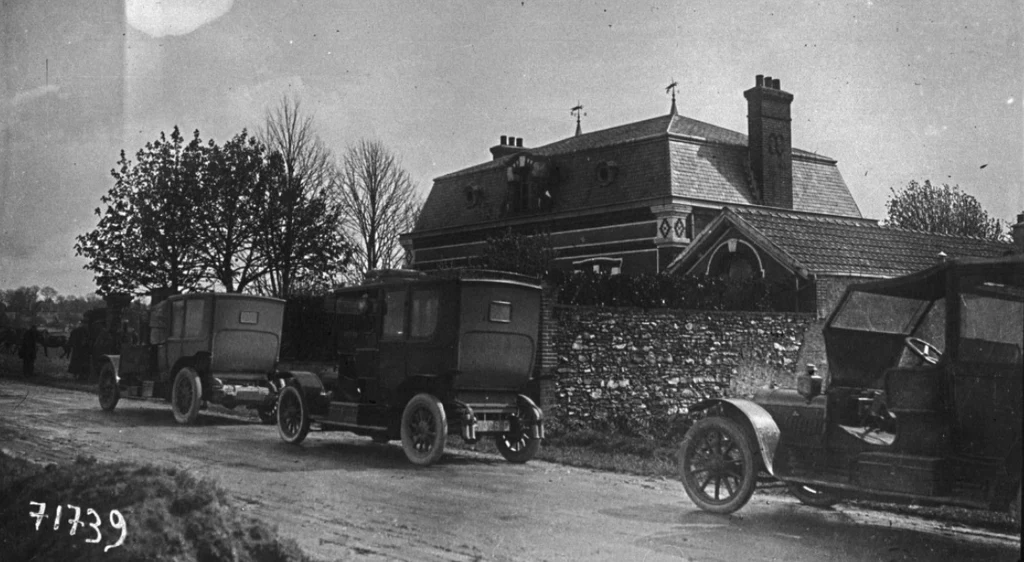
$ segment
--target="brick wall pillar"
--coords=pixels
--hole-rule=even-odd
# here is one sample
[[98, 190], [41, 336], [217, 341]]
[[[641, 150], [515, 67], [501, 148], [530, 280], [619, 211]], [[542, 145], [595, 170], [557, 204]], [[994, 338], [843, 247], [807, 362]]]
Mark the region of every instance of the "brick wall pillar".
[[540, 334], [538, 334], [538, 349], [535, 367], [535, 374], [538, 384], [538, 404], [547, 416], [552, 407], [557, 404], [556, 385], [557, 354], [553, 344], [553, 336], [558, 328], [553, 313], [553, 308], [556, 302], [557, 288], [546, 281], [542, 283]]

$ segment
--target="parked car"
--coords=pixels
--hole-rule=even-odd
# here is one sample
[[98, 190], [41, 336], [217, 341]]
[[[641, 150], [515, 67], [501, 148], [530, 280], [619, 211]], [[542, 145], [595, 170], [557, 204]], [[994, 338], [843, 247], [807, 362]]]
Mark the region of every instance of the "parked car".
[[762, 469], [787, 484], [799, 500], [814, 506], [828, 507], [846, 496], [870, 496], [898, 502], [932, 503], [1001, 510], [1009, 508], [1019, 523], [1021, 490], [1022, 352], [1024, 348], [1024, 255], [986, 260], [953, 260], [905, 277], [852, 285], [826, 321], [824, 332], [830, 379], [824, 389], [813, 369], [798, 377], [796, 389], [770, 389], [759, 392], [752, 401], [735, 399], [710, 400], [697, 407], [706, 416], [695, 423], [682, 442], [680, 457], [681, 480], [688, 495], [701, 509], [725, 514], [741, 508], [753, 494], [758, 473]]
[[120, 355], [102, 355], [98, 386], [99, 402], [104, 410], [113, 411], [121, 397], [160, 398], [170, 401], [175, 419], [182, 424], [194, 423], [205, 402], [219, 404], [231, 408], [241, 405], [256, 410], [264, 423], [274, 423], [277, 393], [286, 375], [276, 371], [285, 302], [278, 299], [247, 295], [219, 293], [198, 293], [173, 296], [150, 306], [148, 321], [143, 327], [141, 343], [120, 345]]
[[540, 320], [540, 285], [535, 279], [509, 273], [464, 270], [434, 273], [394, 270], [372, 273], [364, 285], [340, 289], [326, 300], [326, 307], [338, 315], [338, 374], [319, 377], [306, 372], [291, 375], [278, 401], [278, 426], [281, 439], [294, 445], [302, 442], [314, 422], [324, 430], [345, 430], [383, 442], [400, 439], [407, 458], [416, 465], [430, 465], [442, 457], [448, 434], [457, 434], [471, 444], [483, 436], [494, 436], [499, 451], [509, 462], [524, 463], [536, 454], [544, 431], [542, 412], [528, 395], [535, 360]]

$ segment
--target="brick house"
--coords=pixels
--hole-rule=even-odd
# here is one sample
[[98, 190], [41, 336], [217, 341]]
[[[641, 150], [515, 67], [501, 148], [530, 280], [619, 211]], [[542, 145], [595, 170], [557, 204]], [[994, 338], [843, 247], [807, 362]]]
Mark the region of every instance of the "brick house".
[[699, 273], [737, 278], [762, 278], [775, 287], [774, 309], [782, 311], [815, 312], [821, 319], [832, 310], [848, 285], [855, 282], [906, 275], [929, 267], [943, 259], [966, 257], [998, 257], [1014, 252], [1013, 244], [963, 237], [911, 231], [881, 226], [874, 220], [807, 213], [762, 207], [726, 207], [704, 228], [687, 248], [665, 270], [673, 274]]
[[487, 237], [510, 229], [521, 234], [548, 233], [557, 253], [556, 265], [565, 269], [589, 269], [630, 273], [660, 273], [725, 206], [775, 208], [858, 220], [862, 216], [833, 159], [792, 147], [790, 108], [794, 96], [780, 89], [779, 79], [757, 76], [754, 87], [746, 91], [748, 135], [677, 115], [674, 99], [669, 114], [590, 133], [581, 133], [543, 146], [525, 147], [521, 138], [502, 136], [499, 144], [491, 148], [492, 160], [436, 178], [415, 229], [401, 238], [416, 269], [467, 265], [484, 250]]

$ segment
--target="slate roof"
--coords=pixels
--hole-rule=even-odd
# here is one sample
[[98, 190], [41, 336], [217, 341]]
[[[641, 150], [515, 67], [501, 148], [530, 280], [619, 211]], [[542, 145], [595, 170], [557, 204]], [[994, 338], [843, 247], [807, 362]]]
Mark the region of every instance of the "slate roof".
[[[679, 115], [670, 114], [566, 138], [538, 147], [523, 147], [523, 152], [592, 167], [599, 155], [609, 155], [621, 165], [621, 182], [598, 190], [580, 168], [559, 191], [549, 218], [561, 211], [577, 211], [600, 206], [659, 198], [677, 197], [708, 202], [713, 205], [729, 204], [754, 205], [759, 203], [750, 191], [750, 180], [747, 135]], [[516, 155], [508, 155], [437, 177], [413, 233], [453, 227], [496, 222], [501, 219], [501, 208], [507, 188], [503, 170]], [[836, 166], [834, 159], [793, 148], [793, 202], [795, 210], [859, 217], [860, 211]], [[465, 189], [472, 184], [482, 196], [478, 205], [467, 206]]]
[[699, 261], [726, 229], [730, 226], [759, 242], [763, 249], [795, 270], [802, 268], [813, 275], [891, 277], [908, 274], [935, 265], [941, 251], [951, 258], [975, 257], [980, 258], [999, 257], [1012, 252], [1012, 244], [963, 237], [906, 230], [880, 225], [873, 220], [800, 213], [764, 207], [748, 208], [728, 207], [696, 237], [691, 245], [668, 266], [667, 271], [681, 273]]

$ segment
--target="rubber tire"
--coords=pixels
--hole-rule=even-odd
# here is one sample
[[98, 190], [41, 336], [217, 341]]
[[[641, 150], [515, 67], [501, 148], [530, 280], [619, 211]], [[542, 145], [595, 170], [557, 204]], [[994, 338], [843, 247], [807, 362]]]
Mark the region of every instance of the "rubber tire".
[[[445, 411], [439, 400], [431, 394], [422, 393], [414, 396], [406, 405], [403, 412], [400, 431], [403, 451], [411, 463], [421, 466], [428, 466], [438, 461], [443, 454], [446, 442], [448, 429]], [[414, 429], [414, 425], [426, 424], [418, 429], [428, 432], [427, 440], [421, 438]]]
[[[278, 399], [278, 405], [276, 409], [278, 433], [284, 442], [295, 445], [300, 444], [306, 437], [310, 430], [310, 421], [307, 403], [303, 394], [297, 386], [286, 386], [280, 393]], [[293, 417], [298, 414], [298, 421]]]
[[[192, 367], [183, 367], [176, 375], [172, 388], [171, 405], [176, 421], [181, 424], [191, 424], [195, 423], [202, 405], [202, 383], [197, 372]], [[191, 391], [191, 400], [187, 408], [179, 409], [179, 401], [184, 398], [178, 394], [186, 391]]]
[[100, 406], [105, 411], [113, 411], [119, 402], [120, 396], [120, 391], [113, 366], [108, 361], [100, 370], [97, 389]]
[[820, 489], [797, 483], [787, 483], [787, 487], [792, 495], [796, 497], [800, 502], [813, 507], [825, 509], [831, 507], [841, 501], [841, 497], [837, 494], [826, 489]]
[[[743, 507], [749, 500], [755, 489], [758, 468], [752, 438], [742, 426], [732, 420], [718, 416], [711, 416], [698, 421], [687, 431], [680, 448], [679, 463], [680, 478], [687, 494], [698, 507], [705, 511], [722, 514], [729, 514]], [[716, 432], [719, 436], [719, 448], [722, 436], [735, 444], [726, 451], [736, 450], [739, 454], [737, 460], [741, 463], [738, 484], [730, 497], [723, 499], [717, 499], [705, 492], [704, 488], [714, 479], [710, 476], [701, 487], [691, 465], [701, 446]], [[717, 488], [724, 480], [720, 477], [715, 483]]]
[[[501, 455], [510, 463], [522, 464], [527, 462], [535, 457], [540, 448], [541, 440], [530, 438], [527, 431], [521, 427], [515, 432], [511, 432], [494, 436], [496, 447]], [[518, 414], [522, 414], [521, 418], [534, 418], [533, 411], [529, 409], [520, 409]], [[529, 419], [530, 423], [537, 420]]]

